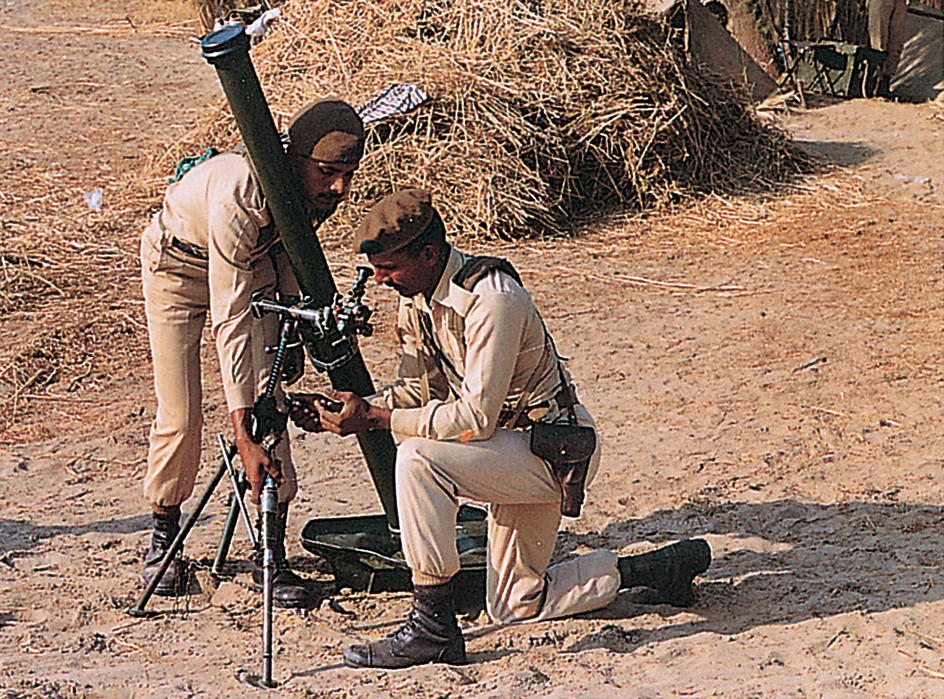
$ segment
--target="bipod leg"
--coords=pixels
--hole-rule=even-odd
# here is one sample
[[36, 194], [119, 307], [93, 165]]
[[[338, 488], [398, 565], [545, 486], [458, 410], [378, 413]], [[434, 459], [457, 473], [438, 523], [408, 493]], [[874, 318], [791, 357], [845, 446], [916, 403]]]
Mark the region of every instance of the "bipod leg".
[[161, 579], [172, 562], [182, 548], [185, 540], [226, 472], [226, 464], [221, 464], [204, 491], [195, 507], [188, 517], [166, 553], [156, 574], [146, 588], [135, 606], [128, 610], [129, 615], [136, 617], [149, 616], [145, 608]]
[[227, 448], [222, 435], [218, 435], [218, 441], [222, 454], [222, 458], [234, 490], [233, 497], [211, 571], [214, 576], [221, 577], [226, 577], [225, 566], [229, 550], [238, 520], [241, 514], [244, 521], [251, 544], [253, 549], [257, 548], [257, 542], [249, 513], [244, 500], [246, 486], [237, 476], [232, 463], [232, 458], [236, 450], [234, 445]]
[[277, 523], [278, 495], [274, 479], [267, 474], [260, 500], [260, 510], [262, 517], [262, 533], [264, 588], [263, 665], [262, 675], [256, 675], [242, 669], [238, 670], [236, 674], [238, 680], [252, 687], [264, 689], [270, 689], [280, 686], [273, 678], [273, 586], [275, 570], [274, 549], [278, 542]]
[[267, 474], [261, 498], [264, 556], [263, 560], [264, 582], [264, 617], [263, 640], [263, 665], [262, 686], [270, 688], [277, 686], [272, 680], [273, 648], [273, 592], [275, 568], [275, 548], [278, 544], [278, 502], [277, 487], [273, 478]]
[[211, 569], [211, 573], [218, 578], [224, 578], [228, 575], [225, 569], [228, 553], [240, 514], [239, 505], [235, 499], [242, 497], [238, 491], [233, 496], [229, 511], [223, 529], [215, 558]]

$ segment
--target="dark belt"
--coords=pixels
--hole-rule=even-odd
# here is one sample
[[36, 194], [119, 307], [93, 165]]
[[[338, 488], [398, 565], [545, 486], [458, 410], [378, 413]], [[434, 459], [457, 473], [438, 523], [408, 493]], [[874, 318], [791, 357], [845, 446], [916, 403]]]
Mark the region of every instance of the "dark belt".
[[[205, 261], [209, 259], [208, 249], [180, 239], [175, 236], [168, 236], [170, 246], [195, 258]], [[281, 239], [276, 236], [272, 238], [254, 253], [254, 258], [250, 264], [253, 264], [266, 253], [273, 256], [281, 252], [284, 248], [282, 244]], [[162, 219], [162, 211], [156, 215], [156, 220], [161, 231], [165, 235], [167, 235], [167, 230]]]
[[[170, 246], [187, 254], [202, 260], [208, 260], [209, 258], [207, 249], [171, 236], [169, 240]], [[273, 255], [279, 254], [284, 248], [281, 241], [279, 240], [273, 243], [260, 254], [259, 257], [266, 253]]]
[[182, 240], [172, 235], [169, 240], [170, 246], [189, 255], [202, 260], [209, 260], [208, 249]]
[[169, 241], [170, 246], [184, 253], [202, 260], [209, 260], [208, 249], [202, 247], [182, 240], [174, 236], [168, 236], [168, 231], [162, 219], [163, 209], [156, 214], [155, 219], [161, 232]]

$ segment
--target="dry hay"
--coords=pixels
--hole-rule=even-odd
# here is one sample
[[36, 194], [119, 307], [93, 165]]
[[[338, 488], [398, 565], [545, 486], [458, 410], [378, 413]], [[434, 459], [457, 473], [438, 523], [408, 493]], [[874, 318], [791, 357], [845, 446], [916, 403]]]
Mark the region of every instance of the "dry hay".
[[[67, 417], [72, 424], [83, 424], [82, 418], [64, 414], [63, 406], [82, 404], [87, 419], [90, 395], [125, 380], [147, 355], [139, 286], [139, 265], [136, 248], [148, 204], [134, 175], [99, 179], [110, 193], [108, 206], [99, 211], [90, 210], [83, 197], [85, 188], [76, 176], [60, 169], [43, 171], [34, 164], [0, 152], [0, 200], [5, 210], [0, 225], [0, 314], [3, 344], [0, 359], [0, 443], [37, 440], [56, 434], [58, 417]], [[36, 415], [37, 400], [43, 417]]]
[[[349, 231], [370, 204], [390, 191], [406, 186], [430, 187], [451, 231], [463, 236], [512, 238], [568, 234], [612, 212], [660, 207], [708, 192], [758, 191], [810, 169], [808, 160], [783, 134], [755, 119], [743, 91], [715, 77], [703, 74], [686, 63], [669, 28], [626, 0], [569, 0], [561, 2], [490, 0], [411, 0], [362, 3], [300, 0], [287, 3], [275, 33], [252, 50], [253, 62], [280, 127], [299, 104], [318, 96], [339, 95], [358, 106], [395, 82], [414, 82], [429, 94], [431, 100], [407, 118], [379, 123], [370, 129], [369, 150], [348, 206], [331, 221], [334, 231]], [[214, 113], [207, 128], [172, 152], [175, 157], [195, 154], [208, 145], [231, 145], [239, 139], [225, 106]]]
[[[74, 315], [72, 324], [62, 326], [52, 325], [0, 369], [0, 432], [4, 442], [27, 441], [53, 436], [57, 430], [53, 423], [34, 424], [26, 418], [32, 413], [31, 403], [35, 400], [55, 401], [61, 404], [86, 404], [99, 403], [92, 397], [122, 378], [119, 367], [128, 364], [136, 353], [140, 356], [140, 326], [128, 314], [112, 311]], [[72, 423], [83, 424], [83, 417], [68, 415]], [[103, 348], [111, 348], [112, 352], [102, 352]], [[82, 411], [88, 416], [88, 410], [85, 406]]]

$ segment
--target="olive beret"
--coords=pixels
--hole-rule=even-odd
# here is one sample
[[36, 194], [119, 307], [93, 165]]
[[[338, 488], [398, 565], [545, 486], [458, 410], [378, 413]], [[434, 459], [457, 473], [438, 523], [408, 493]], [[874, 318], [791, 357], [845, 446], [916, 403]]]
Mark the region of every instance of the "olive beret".
[[340, 100], [317, 100], [304, 105], [293, 115], [288, 128], [290, 143], [297, 152], [317, 160], [330, 163], [358, 163], [363, 155], [365, 136], [364, 126], [358, 114], [351, 106]]
[[355, 252], [371, 255], [395, 252], [417, 238], [438, 217], [432, 205], [430, 192], [422, 189], [407, 189], [389, 195], [373, 206], [355, 232], [353, 244]]

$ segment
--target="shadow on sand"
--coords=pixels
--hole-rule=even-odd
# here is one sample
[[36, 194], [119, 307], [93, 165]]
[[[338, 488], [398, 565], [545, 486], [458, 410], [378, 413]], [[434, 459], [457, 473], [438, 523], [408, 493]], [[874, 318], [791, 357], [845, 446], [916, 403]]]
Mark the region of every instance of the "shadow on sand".
[[698, 581], [695, 613], [702, 618], [653, 630], [634, 629], [617, 622], [656, 611], [669, 617], [678, 613], [675, 608], [643, 606], [637, 593], [625, 593], [607, 607], [584, 616], [614, 622], [566, 647], [572, 652], [601, 646], [616, 652], [629, 652], [642, 644], [706, 632], [734, 635], [757, 626], [798, 623], [810, 619], [852, 612], [880, 612], [940, 600], [944, 595], [944, 579], [941, 567], [944, 560], [944, 508], [898, 503], [853, 502], [823, 505], [781, 500], [767, 503], [692, 503], [673, 511], [661, 511], [643, 519], [614, 523], [598, 534], [575, 535], [564, 531], [557, 552], [565, 556], [579, 547], [620, 549], [641, 540], [659, 544], [683, 538], [703, 536], [712, 544], [714, 562]]

